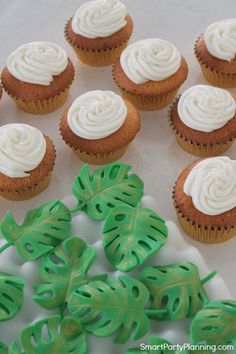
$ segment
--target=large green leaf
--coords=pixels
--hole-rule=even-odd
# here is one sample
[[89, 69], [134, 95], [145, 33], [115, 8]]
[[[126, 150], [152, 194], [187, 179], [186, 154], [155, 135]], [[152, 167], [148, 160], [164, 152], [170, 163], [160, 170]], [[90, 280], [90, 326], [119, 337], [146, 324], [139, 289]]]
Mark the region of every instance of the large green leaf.
[[103, 231], [103, 242], [106, 256], [113, 266], [117, 269], [123, 271], [129, 271], [141, 264], [166, 243], [168, 231], [164, 220], [151, 210], [143, 208], [139, 205], [135, 208], [128, 205], [120, 205], [113, 209], [105, 220]]
[[6, 273], [0, 272], [0, 321], [7, 320], [15, 316], [21, 308], [23, 303], [23, 297], [24, 281], [21, 277], [16, 277]]
[[22, 257], [25, 260], [33, 260], [40, 257], [62, 242], [62, 241], [68, 237], [71, 226], [71, 215], [69, 210], [63, 203], [58, 200], [53, 200], [36, 209], [33, 209], [27, 212], [24, 220], [21, 225], [17, 225], [11, 212], [7, 212], [1, 223], [1, 231], [3, 236], [9, 242], [0, 249], [1, 252], [8, 247], [13, 244], [15, 245], [18, 255]]
[[81, 287], [71, 295], [68, 306], [71, 313], [78, 318], [81, 324], [86, 331], [91, 332], [95, 335], [100, 336], [109, 336], [118, 330], [115, 340], [116, 343], [124, 343], [129, 337], [135, 323], [136, 325], [133, 337], [135, 340], [141, 338], [149, 329], [149, 321], [148, 314], [153, 313], [157, 315], [163, 311], [153, 311], [144, 309], [149, 300], [149, 293], [147, 289], [143, 284], [136, 280], [128, 277], [120, 276], [120, 283], [114, 279], [109, 278], [106, 283], [101, 281], [95, 281]]
[[86, 354], [87, 346], [86, 338], [81, 328], [79, 321], [71, 317], [67, 317], [61, 320], [59, 316], [54, 316], [39, 321], [34, 324], [23, 329], [20, 335], [20, 349], [15, 342], [10, 347], [9, 354], [21, 354], [25, 353], [30, 354]]
[[[234, 353], [236, 353], [236, 301], [230, 300], [223, 300], [219, 301], [213, 301], [204, 306], [204, 308], [197, 313], [191, 324], [190, 331], [190, 336], [192, 344], [204, 343], [208, 345], [221, 345], [232, 344], [234, 347]], [[222, 353], [225, 351], [221, 351]]]
[[197, 267], [193, 264], [188, 262], [181, 262], [183, 263], [173, 264], [165, 266], [147, 267], [140, 272], [140, 279], [147, 287], [149, 289], [152, 303], [151, 306], [152, 309], [166, 309], [167, 311], [159, 320], [176, 320], [194, 316], [204, 304], [208, 303], [208, 297], [203, 287], [203, 284], [213, 277], [217, 272], [212, 272], [209, 276], [202, 280], [200, 279]]
[[136, 174], [128, 175], [128, 172], [131, 168], [131, 166], [116, 162], [99, 168], [92, 173], [89, 173], [88, 166], [86, 163], [81, 169], [79, 175], [75, 177], [72, 189], [73, 193], [77, 199], [78, 203], [76, 208], [72, 212], [80, 210], [85, 211], [92, 219], [99, 220], [103, 220], [114, 207], [120, 204], [127, 204], [135, 207], [143, 195], [143, 182]]
[[2, 342], [0, 340], [0, 354], [8, 354], [8, 349], [6, 345]]
[[95, 250], [87, 245], [84, 241], [77, 237], [72, 237], [63, 242], [62, 244], [50, 252], [43, 260], [40, 267], [40, 279], [45, 283], [35, 287], [36, 294], [33, 298], [39, 305], [47, 309], [54, 309], [59, 307], [64, 308], [73, 290], [78, 289], [80, 285], [87, 283], [89, 281], [96, 279], [106, 279], [106, 276], [103, 275], [95, 277], [88, 277], [87, 272], [96, 256]]

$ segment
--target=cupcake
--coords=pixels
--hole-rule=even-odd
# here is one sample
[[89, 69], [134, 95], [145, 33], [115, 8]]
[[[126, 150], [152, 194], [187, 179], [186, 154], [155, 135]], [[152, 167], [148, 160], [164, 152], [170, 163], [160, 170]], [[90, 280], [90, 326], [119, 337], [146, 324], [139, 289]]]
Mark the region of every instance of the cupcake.
[[72, 47], [80, 60], [86, 64], [93, 66], [105, 66], [113, 64], [119, 57], [124, 48], [125, 48], [132, 33], [133, 25], [132, 18], [128, 14], [126, 6], [118, 0], [96, 0], [84, 3], [75, 13], [72, 19], [69, 20], [65, 28], [65, 37]]
[[146, 39], [134, 43], [128, 46], [122, 53], [120, 58], [114, 66], [113, 75], [116, 82], [123, 96], [135, 105], [136, 108], [143, 110], [154, 110], [162, 108], [172, 102], [181, 84], [186, 80], [188, 71], [187, 64], [184, 58], [180, 54], [174, 45], [167, 41], [159, 39]]
[[133, 105], [129, 102], [124, 100], [116, 94], [110, 91], [89, 91], [78, 97], [72, 104], [69, 109], [65, 110], [60, 122], [60, 128], [61, 134], [66, 144], [70, 146], [80, 159], [91, 164], [104, 164], [109, 163], [118, 159], [123, 155], [130, 142], [134, 139], [140, 128], [140, 115]]
[[63, 105], [67, 97], [69, 88], [74, 78], [74, 68], [72, 63], [63, 49], [54, 43], [48, 42], [31, 42], [19, 47], [8, 57], [6, 66], [1, 73], [2, 84], [4, 89], [15, 101], [19, 108], [26, 112], [34, 114], [45, 114], [54, 111]]
[[5, 198], [18, 201], [32, 198], [34, 196], [40, 193], [48, 186], [54, 165], [56, 155], [54, 146], [52, 142], [47, 136], [42, 134], [39, 130], [31, 126], [24, 124], [8, 124], [0, 127], [0, 195]]
[[229, 157], [224, 156], [220, 157], [215, 157], [199, 160], [192, 163], [181, 173], [175, 185], [173, 196], [175, 206], [180, 225], [187, 234], [197, 240], [206, 243], [219, 243], [227, 240], [236, 235], [236, 160], [231, 160]]
[[197, 39], [195, 46], [195, 54], [201, 68], [202, 72], [206, 79], [208, 81], [212, 84], [221, 87], [236, 87], [236, 19], [228, 19], [211, 24], [201, 36]]
[[204, 157], [216, 156], [222, 154], [232, 145], [233, 141], [236, 137], [236, 108], [235, 101], [230, 93], [223, 89], [205, 85], [196, 85], [188, 89], [181, 95], [180, 99], [175, 102], [171, 110], [170, 117], [170, 123], [174, 131], [177, 141], [182, 148], [187, 152], [194, 155]]

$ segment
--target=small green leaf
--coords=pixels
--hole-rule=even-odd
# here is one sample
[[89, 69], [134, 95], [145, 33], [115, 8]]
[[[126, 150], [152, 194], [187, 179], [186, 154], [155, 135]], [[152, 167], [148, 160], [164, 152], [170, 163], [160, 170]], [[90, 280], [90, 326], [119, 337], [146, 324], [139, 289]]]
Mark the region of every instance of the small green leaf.
[[211, 273], [206, 279], [200, 280], [200, 279], [197, 267], [193, 264], [188, 262], [181, 262], [183, 263], [173, 264], [165, 266], [147, 267], [140, 272], [140, 279], [146, 286], [149, 289], [152, 303], [151, 308], [154, 309], [167, 309], [166, 313], [160, 318], [157, 320], [176, 320], [194, 316], [204, 304], [208, 303], [208, 297], [203, 287], [204, 283], [215, 275], [215, 272]]
[[[145, 310], [144, 306], [149, 302], [149, 293], [147, 289], [143, 284], [136, 280], [128, 277], [120, 276], [120, 283], [114, 279], [110, 278], [105, 283], [101, 281], [95, 281], [81, 287], [70, 296], [68, 307], [71, 313], [78, 318], [83, 328], [87, 331], [92, 333], [97, 336], [109, 336], [118, 330], [114, 343], [122, 343], [126, 342], [130, 335], [134, 324], [136, 324], [133, 337], [135, 340], [141, 338], [149, 329], [149, 321], [148, 314], [150, 314], [150, 310]], [[163, 311], [155, 311], [156, 316]]]
[[65, 241], [59, 246], [46, 255], [41, 264], [39, 277], [45, 283], [35, 287], [36, 296], [32, 297], [34, 301], [44, 308], [49, 309], [54, 309], [58, 307], [65, 307], [72, 292], [80, 286], [92, 280], [105, 280], [107, 275], [103, 275], [92, 277], [88, 277], [87, 274], [88, 270], [96, 256], [95, 250], [86, 244], [84, 241], [77, 237], [72, 237]]
[[204, 343], [208, 345], [221, 345], [232, 344], [234, 347], [234, 353], [236, 353], [236, 301], [230, 300], [223, 300], [219, 301], [213, 301], [204, 306], [204, 308], [197, 313], [191, 324], [190, 333], [191, 343], [194, 344]]
[[0, 272], [0, 321], [6, 320], [10, 319], [16, 315], [21, 308], [23, 303], [23, 297], [24, 281], [21, 277], [16, 277], [6, 273]]
[[168, 231], [164, 220], [151, 210], [149, 209], [141, 208], [140, 205], [135, 208], [128, 205], [120, 205], [113, 209], [105, 220], [103, 231], [103, 242], [106, 256], [111, 263], [116, 269], [127, 272], [146, 261], [152, 254], [156, 252], [166, 243]]
[[72, 189], [73, 193], [78, 201], [77, 207], [72, 212], [79, 211], [77, 210], [85, 211], [92, 219], [99, 220], [103, 220], [114, 207], [120, 204], [127, 204], [135, 207], [143, 195], [143, 182], [136, 174], [128, 175], [128, 172], [131, 168], [131, 166], [116, 162], [96, 169], [93, 173], [89, 174], [88, 166], [86, 163], [81, 169], [79, 175], [75, 177]]
[[21, 225], [17, 225], [11, 212], [7, 212], [1, 223], [1, 230], [3, 237], [9, 242], [0, 249], [0, 253], [9, 246], [13, 244], [15, 245], [18, 255], [22, 257], [25, 260], [34, 260], [40, 257], [62, 242], [62, 241], [68, 237], [71, 226], [71, 215], [69, 210], [63, 203], [58, 200], [54, 200], [43, 205], [39, 208], [30, 210], [26, 214], [24, 221]]
[[8, 349], [6, 345], [2, 342], [0, 340], [0, 354], [8, 354]]
[[175, 351], [167, 348], [169, 347], [167, 346], [172, 345], [169, 342], [161, 338], [152, 336], [153, 337], [149, 337], [147, 343], [141, 343], [139, 348], [133, 348], [129, 349], [124, 353], [127, 354], [141, 354], [139, 353], [148, 354], [168, 354], [175, 353]]
[[87, 346], [86, 338], [82, 330], [79, 322], [75, 319], [71, 317], [67, 317], [61, 320], [59, 316], [54, 316], [39, 321], [34, 324], [23, 329], [20, 335], [20, 346], [23, 349], [19, 349], [16, 343], [12, 343], [10, 347], [9, 354], [82, 354], [86, 354]]

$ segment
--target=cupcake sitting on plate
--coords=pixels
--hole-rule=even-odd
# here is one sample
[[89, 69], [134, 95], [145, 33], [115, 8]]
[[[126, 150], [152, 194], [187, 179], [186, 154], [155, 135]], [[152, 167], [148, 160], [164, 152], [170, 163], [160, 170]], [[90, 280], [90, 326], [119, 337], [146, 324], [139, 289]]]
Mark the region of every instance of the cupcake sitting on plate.
[[69, 88], [74, 78], [74, 68], [72, 63], [63, 49], [54, 43], [42, 41], [28, 43], [21, 46], [11, 53], [7, 60], [7, 64], [1, 74], [2, 85], [4, 89], [15, 101], [18, 106], [24, 111], [34, 114], [45, 114], [53, 111], [59, 108], [65, 101], [67, 97]]
[[105, 164], [119, 159], [124, 153], [129, 143], [133, 140], [140, 129], [140, 115], [134, 106], [129, 102], [124, 100], [118, 95], [110, 91], [102, 91], [98, 90], [87, 92], [78, 97], [72, 104], [69, 109], [65, 110], [60, 123], [60, 128], [61, 134], [66, 144], [70, 146], [80, 159], [91, 164]]
[[43, 191], [48, 186], [55, 161], [56, 155], [54, 146], [49, 137], [43, 134], [37, 129], [31, 126], [24, 124], [8, 124], [0, 127], [0, 196], [12, 200], [22, 200], [29, 199]]
[[120, 58], [114, 66], [113, 76], [123, 96], [135, 105], [138, 109], [145, 110], [154, 110], [162, 108], [172, 102], [179, 88], [186, 79], [188, 71], [187, 64], [185, 60], [174, 45], [167, 41], [160, 39], [145, 39], [134, 43], [128, 46], [122, 53]]
[[197, 240], [206, 243], [217, 243], [225, 241], [236, 235], [236, 160], [231, 160], [229, 157], [223, 156], [221, 157], [215, 157], [199, 160], [192, 163], [181, 173], [175, 185], [173, 196], [175, 206], [179, 222], [183, 229], [188, 235]]
[[72, 47], [80, 60], [86, 64], [93, 66], [105, 66], [113, 64], [119, 57], [122, 51], [127, 45], [129, 39], [132, 33], [133, 27], [133, 23], [132, 19], [128, 13], [126, 6], [118, 0], [97, 0], [87, 2], [80, 6], [73, 16], [73, 18], [69, 20], [65, 28], [65, 37]]
[[197, 85], [189, 88], [181, 95], [180, 99], [175, 102], [170, 113], [170, 123], [174, 131], [177, 141], [182, 148], [187, 152], [194, 155], [203, 157], [216, 156], [222, 154], [232, 145], [233, 141], [236, 137], [236, 107], [235, 100], [229, 92], [223, 89], [206, 85]]
[[210, 83], [220, 87], [236, 87], [236, 18], [232, 19], [227, 19], [211, 24], [197, 40], [195, 46], [195, 54], [201, 68], [203, 74]]

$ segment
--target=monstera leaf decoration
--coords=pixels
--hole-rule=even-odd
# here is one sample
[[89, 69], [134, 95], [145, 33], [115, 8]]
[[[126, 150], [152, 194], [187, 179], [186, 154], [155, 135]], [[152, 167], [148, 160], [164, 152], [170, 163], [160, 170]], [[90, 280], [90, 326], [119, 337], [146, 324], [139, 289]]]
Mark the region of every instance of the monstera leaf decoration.
[[3, 236], [8, 242], [0, 249], [0, 253], [2, 252], [11, 245], [15, 245], [18, 255], [22, 257], [25, 260], [35, 260], [51, 250], [51, 249], [59, 244], [68, 237], [71, 226], [71, 215], [69, 210], [63, 203], [58, 200], [54, 200], [43, 205], [39, 208], [30, 210], [26, 214], [24, 221], [21, 225], [17, 225], [11, 213], [7, 212], [1, 223], [1, 231]]
[[16, 343], [12, 343], [9, 349], [9, 354], [86, 354], [87, 347], [86, 338], [78, 321], [71, 317], [66, 317], [61, 320], [59, 316], [54, 316], [39, 321], [34, 324], [23, 329], [20, 336], [20, 346], [22, 349], [19, 348]]
[[8, 349], [6, 345], [2, 342], [0, 340], [0, 354], [8, 354]]
[[143, 195], [143, 182], [136, 174], [128, 175], [128, 172], [131, 168], [131, 166], [116, 162], [99, 168], [90, 174], [88, 169], [88, 165], [86, 163], [81, 169], [79, 175], [75, 177], [72, 189], [73, 193], [77, 199], [78, 203], [76, 207], [71, 212], [75, 212], [80, 210], [85, 211], [91, 219], [99, 220], [103, 220], [114, 207], [120, 204], [127, 204], [135, 207]]
[[147, 289], [143, 284], [136, 280], [128, 277], [120, 276], [120, 283], [114, 279], [110, 278], [106, 282], [95, 281], [81, 287], [70, 296], [68, 307], [71, 313], [78, 319], [85, 330], [92, 333], [97, 336], [108, 336], [118, 331], [115, 338], [115, 343], [124, 343], [129, 337], [133, 328], [134, 324], [136, 324], [133, 337], [135, 340], [141, 338], [149, 330], [149, 314], [162, 315], [164, 311], [147, 310], [144, 308], [147, 304], [149, 300], [149, 293]]
[[223, 300], [219, 301], [213, 301], [204, 306], [204, 308], [198, 312], [192, 322], [190, 329], [190, 336], [192, 344], [204, 343], [208, 345], [224, 345], [231, 344], [234, 348], [234, 353], [236, 353], [236, 301], [230, 300]]
[[205, 278], [201, 280], [200, 279], [197, 267], [194, 264], [187, 262], [177, 264], [173, 264], [165, 266], [147, 267], [140, 272], [140, 279], [146, 286], [149, 289], [152, 303], [151, 308], [156, 309], [162, 308], [167, 310], [165, 314], [157, 320], [176, 320], [194, 316], [204, 304], [208, 303], [208, 297], [202, 285], [212, 278], [217, 272], [213, 272]]
[[120, 205], [113, 209], [105, 220], [103, 231], [103, 243], [106, 256], [111, 263], [116, 269], [127, 272], [131, 270], [143, 262], [156, 252], [166, 243], [167, 237], [167, 228], [164, 220], [151, 210], [143, 208], [139, 205], [135, 208], [127, 205]]
[[127, 350], [124, 354], [141, 354], [139, 353], [148, 354], [170, 354], [175, 353], [174, 350], [169, 349], [168, 346], [172, 345], [167, 341], [161, 338], [152, 336], [148, 338], [147, 343], [141, 343], [139, 348], [132, 348]]
[[71, 293], [80, 286], [90, 281], [99, 279], [103, 280], [107, 279], [105, 275], [90, 277], [87, 276], [87, 272], [96, 256], [95, 250], [87, 245], [84, 241], [77, 237], [72, 237], [63, 242], [62, 244], [46, 255], [41, 264], [40, 269], [40, 278], [44, 283], [35, 287], [36, 294], [33, 298], [38, 304], [46, 309], [54, 309], [58, 307], [64, 308], [65, 307]]
[[23, 297], [24, 281], [22, 278], [13, 276], [6, 273], [0, 272], [0, 321], [7, 320], [15, 316], [21, 308], [23, 303]]

